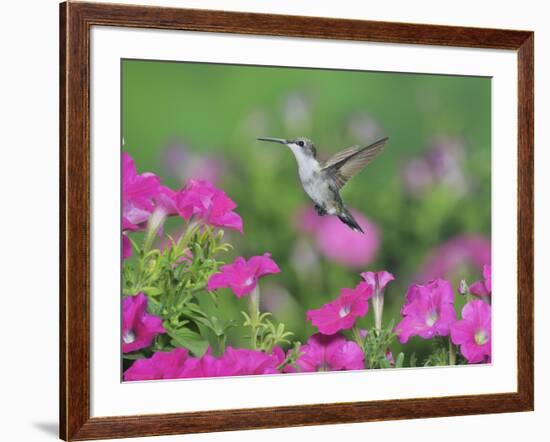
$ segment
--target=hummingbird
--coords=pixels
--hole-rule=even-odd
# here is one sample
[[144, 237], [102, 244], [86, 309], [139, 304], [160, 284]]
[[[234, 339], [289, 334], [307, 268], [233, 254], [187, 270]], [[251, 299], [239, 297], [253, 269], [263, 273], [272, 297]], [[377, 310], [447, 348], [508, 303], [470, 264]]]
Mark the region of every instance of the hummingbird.
[[316, 212], [319, 216], [334, 215], [355, 232], [365, 233], [346, 207], [340, 194], [341, 190], [349, 180], [369, 163], [381, 152], [388, 141], [388, 136], [366, 146], [353, 146], [336, 153], [324, 162], [319, 160], [317, 156], [317, 149], [312, 141], [303, 137], [292, 139], [286, 139], [267, 137], [262, 137], [257, 140], [278, 143], [285, 145], [292, 151], [297, 161], [299, 177], [304, 191], [314, 203]]

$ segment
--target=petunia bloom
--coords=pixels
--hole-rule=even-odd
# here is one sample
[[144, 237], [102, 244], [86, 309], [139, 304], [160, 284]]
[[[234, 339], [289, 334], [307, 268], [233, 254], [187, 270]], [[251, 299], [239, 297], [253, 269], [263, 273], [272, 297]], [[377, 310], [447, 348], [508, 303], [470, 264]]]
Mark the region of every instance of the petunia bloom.
[[284, 361], [284, 353], [278, 346], [269, 354], [262, 351], [246, 349], [236, 349], [228, 347], [222, 357], [221, 362], [224, 367], [231, 367], [232, 375], [248, 375], [271, 374], [278, 373], [277, 367]]
[[180, 348], [167, 352], [156, 352], [151, 358], [137, 360], [124, 374], [125, 381], [142, 380], [165, 379], [198, 378], [228, 376], [257, 375], [279, 373], [277, 368], [285, 359], [284, 353], [278, 346], [270, 353], [257, 350], [243, 349], [235, 349], [229, 346], [221, 357], [213, 356], [210, 349], [200, 358], [190, 357], [187, 349]]
[[125, 230], [131, 228], [134, 230], [145, 223], [154, 209], [153, 199], [158, 195], [160, 188], [160, 179], [155, 175], [151, 173], [138, 174], [134, 160], [127, 152], [123, 152], [122, 157], [122, 200], [123, 224], [127, 226]]
[[174, 178], [179, 182], [183, 182], [188, 178], [205, 180], [215, 184], [226, 167], [226, 165], [221, 158], [215, 155], [208, 155], [194, 151], [187, 143], [183, 143], [176, 141], [172, 141], [166, 148], [165, 152], [163, 153], [165, 170]]
[[447, 137], [439, 137], [431, 141], [430, 147], [423, 156], [412, 158], [404, 165], [402, 172], [402, 177], [405, 190], [413, 197], [418, 198], [422, 197], [435, 186], [443, 186], [459, 195], [463, 195], [468, 192], [469, 188], [463, 168], [465, 148], [463, 141], [457, 138]]
[[403, 318], [397, 325], [394, 330], [398, 336], [401, 343], [406, 343], [410, 337], [417, 335], [425, 339], [430, 339], [436, 336], [447, 336], [449, 333], [449, 326], [456, 321], [456, 313], [454, 309], [454, 294], [450, 283], [447, 280], [437, 279], [425, 285], [413, 284], [410, 286], [406, 294], [406, 304], [402, 307], [401, 312]]
[[491, 296], [492, 291], [491, 265], [484, 265], [482, 274], [483, 274], [484, 281], [478, 281], [469, 286], [469, 291], [476, 296], [484, 300], [489, 300]]
[[373, 289], [367, 282], [361, 282], [355, 289], [345, 288], [341, 289], [339, 297], [333, 301], [316, 310], [311, 310], [307, 311], [306, 316], [318, 329], [320, 333], [327, 335], [331, 335], [339, 331], [352, 328], [355, 323], [356, 318], [364, 316], [368, 311], [368, 299], [373, 295]]
[[372, 272], [370, 271], [361, 273], [361, 277], [372, 287], [374, 293], [372, 299], [375, 321], [375, 325], [377, 329], [381, 329], [383, 308], [384, 304], [384, 291], [385, 287], [390, 281], [394, 280], [394, 276], [390, 273], [386, 271]]
[[190, 359], [188, 350], [183, 348], [176, 348], [169, 352], [155, 352], [151, 358], [136, 360], [124, 373], [124, 381], [131, 381], [156, 380], [163, 379], [175, 379], [180, 377], [182, 368], [185, 362]]
[[156, 209], [162, 211], [165, 216], [178, 214], [178, 211], [176, 202], [177, 192], [165, 186], [161, 185], [157, 194], [155, 197], [155, 201]]
[[215, 227], [224, 227], [236, 230], [242, 233], [243, 229], [242, 219], [237, 213], [233, 211], [237, 206], [223, 191], [217, 188], [207, 181], [190, 179], [185, 187], [179, 191], [175, 197], [175, 204], [179, 215], [188, 220], [194, 216]]
[[312, 235], [316, 248], [325, 258], [348, 268], [357, 269], [363, 268], [375, 259], [380, 246], [380, 235], [378, 227], [370, 220], [362, 214], [355, 210], [351, 210], [354, 217], [366, 233], [362, 234], [353, 231], [334, 216], [319, 217], [311, 207], [299, 212], [297, 218], [297, 228], [301, 231]]
[[439, 278], [453, 279], [453, 277], [460, 276], [460, 270], [466, 268], [476, 269], [480, 268], [485, 264], [491, 262], [491, 245], [490, 241], [487, 237], [480, 235], [467, 234], [457, 236], [437, 247], [430, 253], [422, 267], [421, 273], [419, 279], [422, 283]]
[[237, 257], [232, 264], [224, 265], [220, 267], [220, 272], [213, 275], [209, 279], [207, 287], [210, 292], [219, 288], [230, 288], [235, 294], [239, 298], [252, 292], [255, 288], [259, 278], [271, 274], [275, 274], [281, 272], [276, 263], [272, 260], [268, 252], [262, 256], [254, 256], [247, 261], [242, 257]]
[[126, 353], [141, 349], [149, 346], [157, 334], [166, 332], [159, 317], [147, 313], [147, 298], [142, 292], [134, 296], [128, 296], [123, 299], [123, 304], [122, 347], [122, 351]]
[[132, 256], [132, 245], [130, 240], [127, 236], [127, 235], [123, 234], [122, 237], [122, 259], [124, 260]]
[[[300, 347], [300, 356], [296, 362], [301, 372], [333, 371], [348, 370], [358, 370], [364, 368], [364, 354], [359, 345], [352, 341], [348, 341], [340, 334], [336, 334], [328, 336], [318, 333], [311, 336], [306, 343]], [[296, 368], [290, 365], [285, 367], [285, 372], [295, 372]]]
[[460, 351], [470, 364], [490, 361], [491, 357], [491, 306], [482, 300], [474, 300], [467, 303], [462, 310], [462, 319], [451, 325], [450, 331], [452, 342], [457, 345], [460, 345]]

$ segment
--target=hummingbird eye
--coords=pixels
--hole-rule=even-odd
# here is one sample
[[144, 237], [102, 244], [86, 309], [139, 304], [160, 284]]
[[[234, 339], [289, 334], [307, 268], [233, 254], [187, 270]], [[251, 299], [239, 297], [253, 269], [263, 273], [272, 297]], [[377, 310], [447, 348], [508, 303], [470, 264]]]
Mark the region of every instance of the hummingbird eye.
[[300, 147], [304, 147], [304, 141], [298, 141], [297, 143]]

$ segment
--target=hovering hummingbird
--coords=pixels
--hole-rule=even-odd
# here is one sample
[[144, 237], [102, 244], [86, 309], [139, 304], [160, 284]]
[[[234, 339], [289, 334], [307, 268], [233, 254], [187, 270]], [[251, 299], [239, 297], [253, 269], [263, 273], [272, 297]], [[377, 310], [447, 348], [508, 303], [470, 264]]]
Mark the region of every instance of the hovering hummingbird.
[[317, 214], [321, 216], [330, 215], [336, 215], [340, 220], [354, 231], [364, 233], [362, 229], [346, 207], [340, 195], [340, 191], [347, 181], [366, 166], [385, 147], [388, 137], [379, 140], [365, 147], [353, 146], [337, 153], [324, 162], [320, 162], [317, 158], [317, 151], [312, 141], [302, 137], [288, 140], [278, 138], [262, 137], [257, 140], [280, 143], [288, 146], [295, 156], [298, 166], [299, 178], [305, 191], [314, 203]]

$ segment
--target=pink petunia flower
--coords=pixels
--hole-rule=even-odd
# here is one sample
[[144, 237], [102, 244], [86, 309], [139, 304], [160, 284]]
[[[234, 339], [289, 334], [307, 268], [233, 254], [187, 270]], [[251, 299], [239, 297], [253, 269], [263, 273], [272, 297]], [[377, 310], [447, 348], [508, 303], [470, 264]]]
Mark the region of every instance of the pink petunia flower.
[[158, 195], [160, 188], [160, 179], [155, 175], [151, 173], [138, 174], [136, 168], [134, 160], [127, 152], [123, 152], [122, 157], [122, 200], [123, 222], [123, 228], [135, 230], [139, 225], [143, 225], [148, 219], [154, 208], [153, 200]]
[[226, 367], [232, 367], [233, 371], [233, 375], [248, 375], [271, 374], [278, 373], [277, 367], [284, 361], [285, 357], [284, 353], [279, 347], [275, 347], [270, 354], [258, 350], [240, 349], [235, 349], [229, 346], [221, 359]]
[[188, 350], [183, 348], [177, 348], [167, 352], [155, 352], [151, 358], [136, 360], [124, 373], [124, 381], [131, 381], [156, 380], [165, 379], [176, 379], [180, 377], [181, 371], [186, 361], [190, 360]]
[[278, 373], [277, 367], [284, 361], [284, 352], [278, 347], [270, 354], [258, 350], [242, 349], [236, 349], [228, 346], [225, 352], [221, 357], [213, 357], [210, 350], [200, 358], [189, 358], [183, 366], [179, 375], [180, 378], [194, 378], [209, 377], [232, 376], [257, 375]]
[[203, 356], [199, 358], [188, 358], [180, 368], [178, 375], [178, 378], [200, 378], [209, 377], [232, 376], [235, 374], [236, 370], [232, 367], [226, 364], [224, 364], [221, 358], [217, 358], [211, 354], [211, 350], [210, 347]]
[[469, 291], [476, 296], [488, 301], [490, 299], [492, 292], [492, 288], [491, 265], [484, 265], [483, 268], [483, 272], [482, 272], [484, 280], [475, 282], [469, 287]]
[[383, 292], [383, 291], [388, 283], [395, 279], [393, 275], [389, 272], [385, 271], [381, 271], [375, 272], [370, 271], [368, 272], [364, 272], [360, 274], [364, 281], [373, 287], [375, 293], [378, 292]]
[[435, 186], [443, 186], [451, 190], [458, 195], [463, 195], [469, 191], [469, 184], [464, 173], [464, 167], [463, 167], [465, 148], [463, 141], [457, 138], [447, 137], [438, 137], [431, 141], [431, 146], [424, 155], [410, 159], [402, 169], [402, 177], [405, 189], [410, 195], [416, 198], [422, 197]]
[[127, 236], [127, 235], [123, 234], [122, 237], [122, 259], [124, 260], [132, 256], [132, 245], [130, 240]]
[[337, 217], [331, 216], [319, 217], [311, 207], [299, 212], [297, 220], [298, 228], [303, 232], [312, 234], [317, 249], [327, 259], [349, 268], [356, 269], [363, 268], [374, 260], [380, 245], [380, 234], [377, 226], [363, 215], [355, 210], [351, 210], [354, 217], [366, 233], [362, 234], [353, 231], [339, 221]]
[[372, 300], [375, 319], [375, 325], [377, 329], [381, 329], [383, 308], [384, 304], [384, 291], [385, 287], [390, 281], [394, 280], [394, 276], [390, 273], [386, 271], [372, 272], [364, 272], [360, 274], [367, 284], [371, 286], [373, 290], [373, 295]]
[[188, 145], [175, 140], [168, 145], [164, 153], [164, 162], [165, 168], [169, 174], [180, 182], [184, 182], [188, 178], [205, 180], [215, 184], [226, 167], [226, 165], [220, 157], [213, 155], [206, 155], [195, 151]]
[[385, 357], [388, 362], [392, 368], [393, 367], [395, 366], [395, 359], [394, 359], [392, 351], [389, 348], [386, 352]]
[[454, 294], [450, 283], [447, 280], [437, 279], [425, 285], [413, 284], [410, 286], [406, 294], [406, 304], [402, 307], [401, 312], [403, 318], [397, 325], [394, 330], [398, 336], [401, 343], [406, 343], [410, 337], [417, 335], [425, 339], [430, 339], [436, 336], [447, 336], [449, 333], [449, 326], [456, 321], [456, 313], [454, 309]]
[[362, 317], [368, 312], [368, 300], [373, 294], [373, 289], [367, 282], [361, 282], [355, 289], [345, 288], [341, 289], [339, 297], [333, 301], [316, 310], [311, 310], [307, 311], [306, 316], [318, 329], [320, 333], [327, 335], [331, 335], [339, 331], [352, 328], [357, 318]]
[[224, 227], [236, 230], [242, 233], [243, 229], [242, 219], [237, 213], [232, 210], [238, 206], [221, 190], [216, 188], [210, 183], [206, 181], [189, 179], [185, 187], [179, 191], [175, 197], [175, 202], [178, 213], [185, 219], [189, 220], [192, 216], [196, 216], [208, 224], [217, 227]]
[[213, 275], [209, 279], [207, 287], [210, 292], [219, 288], [230, 288], [235, 294], [239, 298], [252, 292], [257, 285], [258, 279], [266, 275], [279, 273], [280, 270], [276, 263], [272, 260], [268, 252], [262, 256], [254, 256], [247, 261], [242, 257], [237, 257], [232, 264], [224, 265], [220, 267], [220, 272]]
[[457, 345], [460, 345], [460, 350], [463, 356], [472, 364], [474, 363], [487, 362], [491, 360], [491, 306], [482, 300], [474, 300], [467, 303], [462, 310], [462, 319], [451, 325], [450, 331], [452, 342]]
[[456, 272], [465, 267], [476, 269], [480, 268], [485, 264], [491, 262], [491, 244], [489, 239], [480, 235], [467, 234], [454, 237], [436, 248], [431, 252], [422, 267], [420, 278], [420, 282], [426, 282], [438, 278], [445, 278], [450, 279], [458, 273]]
[[125, 297], [123, 301], [122, 350], [124, 354], [147, 347], [151, 344], [155, 335], [166, 332], [159, 317], [147, 313], [147, 297], [142, 293], [136, 294], [138, 295]]
[[175, 349], [169, 352], [156, 352], [151, 358], [137, 360], [124, 374], [124, 379], [128, 381], [141, 380], [188, 378], [198, 378], [228, 376], [257, 375], [279, 373], [277, 368], [285, 359], [284, 352], [277, 346], [270, 354], [258, 350], [238, 349], [228, 347], [224, 354], [219, 357], [212, 356], [210, 347], [201, 358], [190, 357], [188, 351], [182, 348]]
[[161, 210], [166, 216], [178, 214], [178, 210], [176, 202], [177, 192], [165, 186], [161, 185], [159, 188], [159, 192], [155, 197], [156, 210]]
[[123, 218], [122, 225], [122, 259], [124, 260], [132, 256], [133, 250], [131, 242], [128, 237], [128, 234], [133, 231], [139, 230], [139, 227], [131, 223], [125, 218]]
[[[348, 341], [340, 334], [335, 334], [329, 336], [318, 333], [311, 336], [308, 340], [306, 344], [300, 347], [300, 356], [296, 362], [301, 372], [333, 371], [348, 370], [359, 370], [364, 368], [364, 355], [359, 345], [352, 341]], [[287, 364], [285, 368], [285, 372], [296, 372], [296, 368]]]

